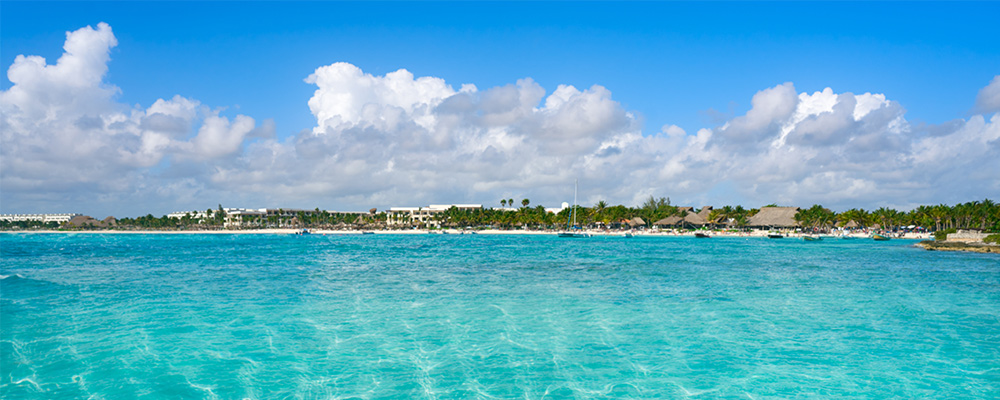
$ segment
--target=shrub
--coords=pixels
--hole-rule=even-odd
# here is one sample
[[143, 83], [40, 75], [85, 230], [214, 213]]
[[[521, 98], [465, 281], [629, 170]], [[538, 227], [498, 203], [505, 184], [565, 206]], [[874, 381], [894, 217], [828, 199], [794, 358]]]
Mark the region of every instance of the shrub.
[[1000, 234], [992, 234], [987, 236], [987, 237], [983, 239], [983, 242], [988, 243], [996, 244], [1000, 244]]
[[935, 240], [939, 241], [943, 241], [947, 239], [948, 234], [955, 233], [957, 232], [957, 230], [953, 228], [949, 228], [951, 229], [940, 230], [935, 232], [934, 234]]

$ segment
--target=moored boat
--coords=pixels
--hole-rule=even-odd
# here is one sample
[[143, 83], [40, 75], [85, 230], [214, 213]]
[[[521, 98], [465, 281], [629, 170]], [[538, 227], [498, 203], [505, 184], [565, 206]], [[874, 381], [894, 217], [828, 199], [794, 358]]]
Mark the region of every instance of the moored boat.
[[889, 237], [878, 234], [873, 234], [872, 237], [873, 240], [880, 241], [887, 241], [891, 239]]
[[819, 236], [812, 236], [806, 235], [808, 236], [803, 236], [803, 240], [806, 241], [819, 241], [823, 239]]
[[567, 232], [559, 232], [556, 237], [565, 238], [586, 238], [591, 236], [587, 233], [578, 233], [574, 231], [581, 229], [576, 224], [577, 193], [578, 189], [578, 180], [575, 185], [574, 194], [574, 200], [569, 219], [567, 222]]
[[779, 234], [768, 234], [767, 237], [773, 239], [779, 239], [784, 237], [783, 235]]
[[705, 233], [703, 233], [697, 232], [699, 233], [695, 233], [695, 237], [698, 238], [711, 238], [711, 236]]

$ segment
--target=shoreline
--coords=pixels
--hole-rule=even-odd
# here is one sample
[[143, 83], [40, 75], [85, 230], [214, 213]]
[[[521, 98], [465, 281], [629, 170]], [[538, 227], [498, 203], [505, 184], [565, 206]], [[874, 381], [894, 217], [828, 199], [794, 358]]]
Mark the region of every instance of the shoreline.
[[[183, 235], [193, 234], [222, 235], [228, 234], [241, 235], [254, 234], [295, 235], [302, 229], [281, 228], [271, 229], [223, 230], [182, 230], [176, 231], [154, 230], [88, 230], [72, 231], [44, 230], [0, 231], [4, 234], [140, 234]], [[510, 230], [479, 230], [475, 231], [454, 229], [436, 230], [318, 230], [310, 230], [310, 235], [358, 235], [365, 234], [388, 235], [412, 235], [445, 234], [455, 235], [470, 234], [497, 235], [554, 235], [560, 231]], [[592, 230], [580, 232], [594, 236], [622, 236], [628, 232], [636, 237], [694, 237], [696, 232], [644, 231], [599, 231]], [[707, 233], [713, 237], [764, 237], [773, 232], [765, 231], [735, 232], [708, 231], [699, 231], [699, 233]], [[858, 234], [840, 235], [824, 234], [816, 235], [798, 232], [783, 233], [784, 237], [796, 239], [805, 236], [818, 236], [830, 239], [838, 239], [844, 236], [857, 239], [868, 239], [870, 234]], [[929, 239], [931, 234], [921, 233], [907, 233], [892, 239]]]

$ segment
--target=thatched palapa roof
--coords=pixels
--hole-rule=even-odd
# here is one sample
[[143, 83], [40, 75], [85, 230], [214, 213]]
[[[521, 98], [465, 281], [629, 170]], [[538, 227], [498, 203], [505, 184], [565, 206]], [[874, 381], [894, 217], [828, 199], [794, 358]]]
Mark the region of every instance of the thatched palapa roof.
[[674, 226], [679, 225], [683, 218], [676, 216], [667, 217], [657, 221], [653, 224], [656, 226]]
[[757, 214], [749, 218], [748, 226], [755, 227], [778, 227], [787, 228], [800, 226], [794, 217], [800, 211], [800, 207], [763, 207]]
[[[654, 225], [661, 226], [679, 226], [683, 225], [702, 226], [708, 224], [708, 216], [712, 209], [712, 206], [705, 206], [697, 213], [695, 213], [693, 207], [678, 207], [678, 215], [667, 217], [655, 222]], [[679, 214], [685, 214], [682, 218]]]
[[639, 217], [636, 217], [628, 221], [629, 226], [645, 226], [646, 224], [644, 220]]
[[103, 222], [95, 219], [89, 216], [75, 216], [67, 222], [69, 226], [77, 227], [81, 227], [89, 225], [96, 227], [104, 227], [108, 226]]
[[713, 207], [711, 206], [703, 206], [700, 210], [698, 214], [700, 216], [707, 221], [709, 221], [709, 217], [711, 212], [713, 211]]
[[684, 222], [690, 225], [697, 226], [703, 226], [708, 224], [708, 214], [711, 210], [711, 207], [703, 207], [699, 213], [694, 213], [693, 209], [689, 210], [687, 215], [684, 218]]

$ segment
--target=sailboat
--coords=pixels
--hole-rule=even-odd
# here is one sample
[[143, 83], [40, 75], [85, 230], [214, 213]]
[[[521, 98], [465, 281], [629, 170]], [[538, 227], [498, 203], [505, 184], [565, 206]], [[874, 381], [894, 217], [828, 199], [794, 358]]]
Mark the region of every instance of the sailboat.
[[567, 222], [567, 232], [561, 232], [557, 234], [558, 237], [565, 238], [581, 238], [590, 237], [590, 235], [585, 233], [575, 233], [571, 230], [575, 229], [579, 229], [576, 225], [576, 216], [575, 212], [577, 207], [578, 180], [577, 179], [574, 191], [574, 200], [573, 205], [571, 211], [571, 215]]

